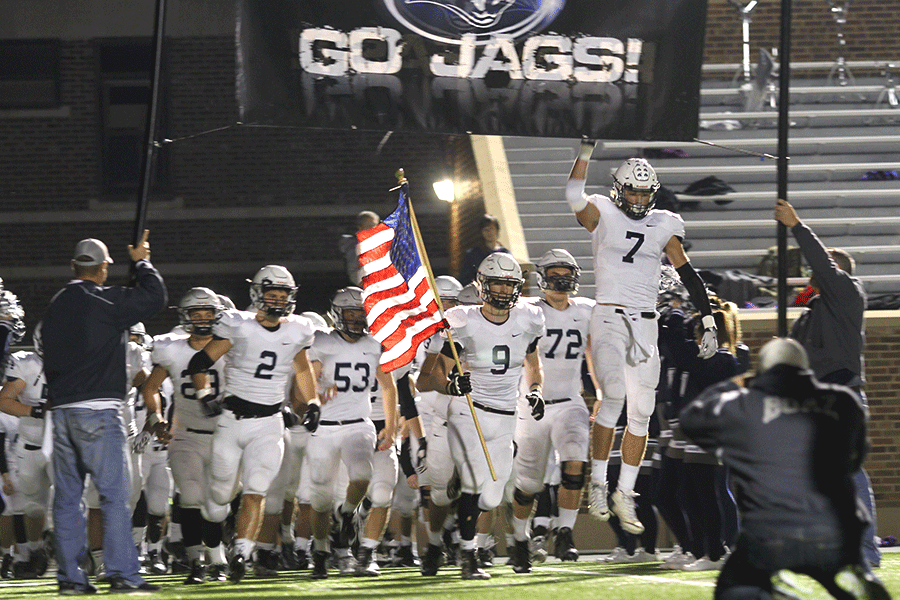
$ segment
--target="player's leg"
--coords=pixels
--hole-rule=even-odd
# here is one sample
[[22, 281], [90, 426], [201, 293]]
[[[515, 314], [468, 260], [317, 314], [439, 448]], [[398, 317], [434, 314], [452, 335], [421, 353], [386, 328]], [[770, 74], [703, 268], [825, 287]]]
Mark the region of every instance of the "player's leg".
[[512, 522], [514, 545], [512, 549], [513, 567], [516, 572], [530, 572], [531, 563], [529, 521], [536, 496], [542, 491], [547, 464], [552, 449], [550, 435], [552, 418], [539, 420], [517, 418], [515, 436], [517, 451], [514, 458], [515, 468], [515, 486], [513, 494], [513, 515]]
[[562, 467], [561, 484], [558, 493], [558, 502], [557, 533], [555, 545], [555, 555], [563, 561], [578, 560], [578, 552], [574, 545], [572, 534], [581, 502], [582, 490], [584, 485], [589, 438], [589, 415], [585, 402], [579, 397], [556, 406], [552, 415], [550, 436], [553, 446], [556, 450]]
[[[334, 501], [334, 483], [340, 460], [340, 441], [333, 426], [322, 426], [311, 437], [307, 446], [305, 464], [308, 468], [309, 480], [309, 501], [311, 509], [311, 531], [313, 539], [313, 569], [311, 575], [313, 579], [327, 578], [327, 562], [330, 549], [329, 536], [331, 517]], [[302, 497], [299, 505], [304, 506]], [[302, 482], [304, 475], [300, 476]]]

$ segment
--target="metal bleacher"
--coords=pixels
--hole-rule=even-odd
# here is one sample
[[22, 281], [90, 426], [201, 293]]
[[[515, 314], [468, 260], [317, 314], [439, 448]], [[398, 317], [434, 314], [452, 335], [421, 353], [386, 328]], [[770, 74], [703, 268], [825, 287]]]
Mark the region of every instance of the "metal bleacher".
[[[857, 272], [870, 294], [900, 293], [900, 178], [900, 109], [884, 101], [887, 82], [876, 78], [854, 81], [854, 85], [840, 85], [814, 77], [792, 82], [789, 143], [788, 199], [826, 245], [844, 247], [856, 257]], [[608, 194], [612, 172], [626, 158], [648, 152], [663, 186], [675, 192], [684, 219], [691, 260], [697, 268], [721, 272], [734, 269], [755, 273], [760, 260], [776, 242], [776, 224], [771, 215], [777, 189], [777, 161], [740, 151], [777, 155], [777, 111], [769, 108], [745, 112], [739, 84], [715, 79], [702, 85], [699, 142], [601, 141], [593, 154], [586, 191]], [[576, 221], [564, 199], [564, 187], [579, 143], [575, 139], [503, 138], [528, 251], [533, 260], [552, 247], [568, 248], [582, 266], [582, 295], [593, 296], [590, 237]], [[692, 183], [713, 174], [735, 190], [721, 196], [693, 196], [679, 193]], [[722, 70], [704, 68], [704, 76]]]

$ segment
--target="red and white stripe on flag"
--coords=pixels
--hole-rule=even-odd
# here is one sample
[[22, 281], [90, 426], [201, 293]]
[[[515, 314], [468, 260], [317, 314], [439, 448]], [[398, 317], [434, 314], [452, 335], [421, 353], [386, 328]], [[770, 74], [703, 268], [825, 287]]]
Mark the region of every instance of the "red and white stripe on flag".
[[[374, 338], [380, 342], [382, 349], [380, 364], [385, 373], [410, 364], [420, 344], [444, 327], [433, 293], [428, 284], [427, 272], [419, 259], [414, 240], [406, 239], [409, 234], [408, 212], [399, 208], [390, 217], [374, 228], [359, 232], [357, 250], [359, 261], [364, 304], [370, 331]], [[398, 252], [398, 240], [400, 248], [406, 248], [406, 252]], [[410, 256], [410, 244], [415, 257]]]

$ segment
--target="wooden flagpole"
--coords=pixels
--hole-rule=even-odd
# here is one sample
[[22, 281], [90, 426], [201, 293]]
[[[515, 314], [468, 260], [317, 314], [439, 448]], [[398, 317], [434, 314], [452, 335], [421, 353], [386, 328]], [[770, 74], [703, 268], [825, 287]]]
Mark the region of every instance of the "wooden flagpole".
[[[442, 321], [445, 319], [444, 311], [434, 278], [433, 273], [421, 235], [410, 198], [407, 192], [406, 197], [412, 228], [421, 259], [426, 269], [429, 285], [435, 298]], [[492, 462], [475, 410], [471, 395], [466, 392], [466, 397], [475, 426], [493, 481], [498, 481]], [[459, 373], [464, 373], [452, 335], [451, 329], [447, 327], [446, 331], [454, 360]], [[409, 185], [402, 168], [395, 173], [400, 186]]]

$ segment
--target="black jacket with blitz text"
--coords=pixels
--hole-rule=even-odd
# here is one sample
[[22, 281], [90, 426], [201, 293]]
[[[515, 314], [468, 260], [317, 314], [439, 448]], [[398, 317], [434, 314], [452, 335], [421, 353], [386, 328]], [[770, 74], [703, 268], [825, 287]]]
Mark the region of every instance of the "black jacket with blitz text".
[[42, 336], [45, 372], [48, 385], [48, 403], [51, 408], [95, 399], [124, 399], [130, 386], [126, 372], [126, 351], [129, 327], [140, 321], [147, 320], [166, 306], [167, 294], [161, 275], [146, 259], [136, 262], [136, 283], [134, 287], [104, 286], [85, 280], [72, 280], [54, 296], [43, 318]]

